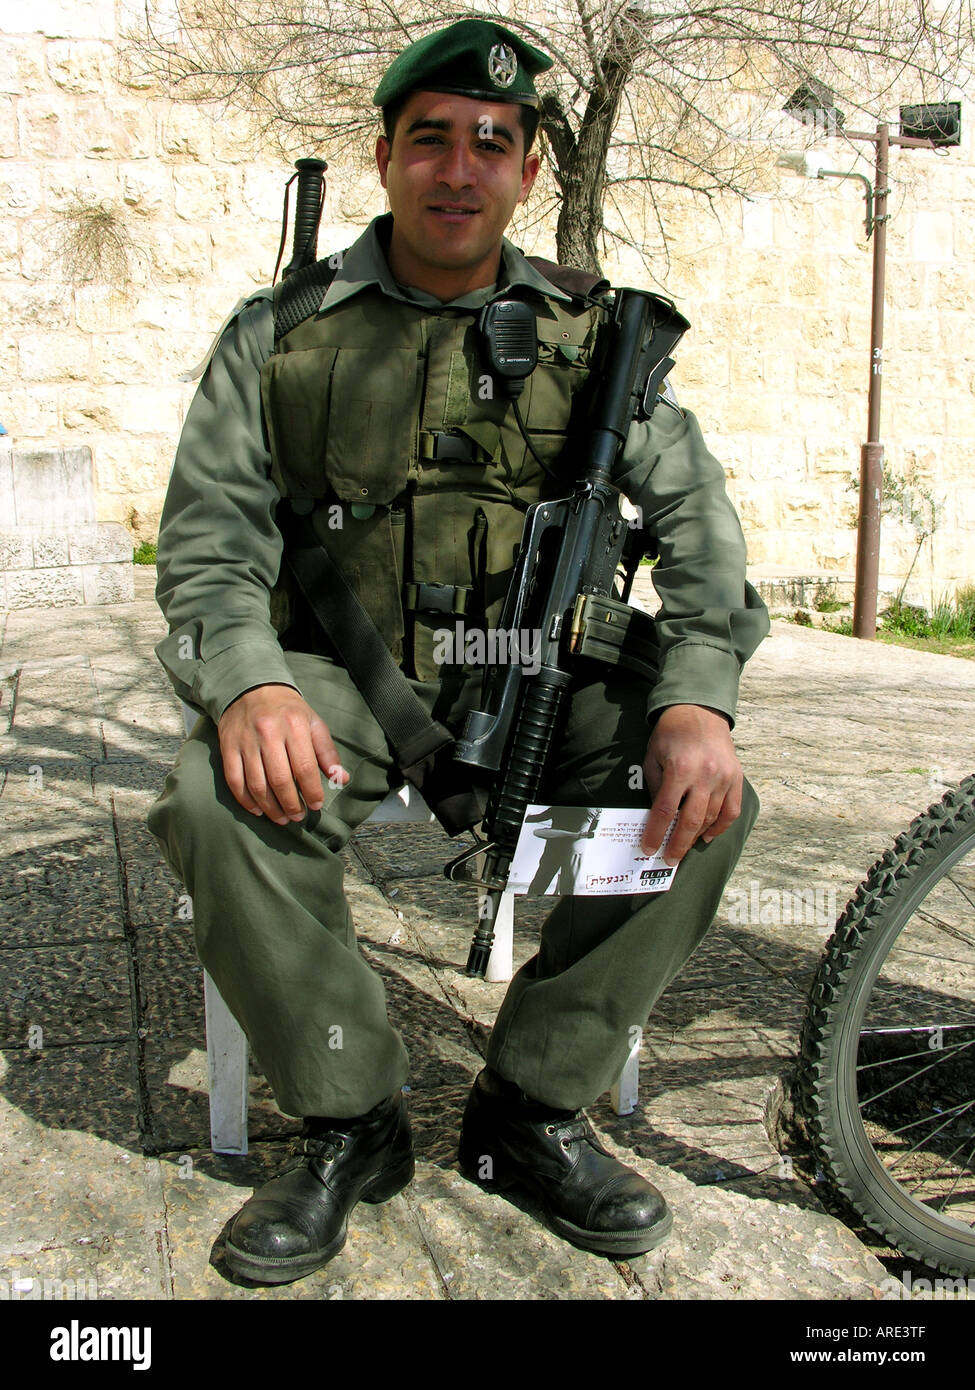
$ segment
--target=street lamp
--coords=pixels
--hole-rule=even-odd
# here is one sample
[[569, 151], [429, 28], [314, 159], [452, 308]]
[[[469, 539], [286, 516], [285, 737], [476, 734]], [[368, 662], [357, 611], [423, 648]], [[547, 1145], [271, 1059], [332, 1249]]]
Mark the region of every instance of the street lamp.
[[812, 81], [795, 91], [784, 109], [803, 122], [832, 135], [842, 134], [845, 139], [872, 143], [875, 148], [875, 179], [873, 187], [864, 175], [827, 168], [822, 157], [783, 155], [778, 164], [804, 176], [819, 178], [857, 178], [865, 184], [867, 209], [865, 226], [868, 239], [873, 236], [872, 306], [867, 441], [862, 445], [861, 454], [853, 631], [855, 637], [871, 640], [876, 636], [883, 464], [883, 446], [880, 440], [880, 413], [882, 377], [888, 183], [889, 146], [934, 149], [960, 143], [960, 102], [901, 106], [899, 134], [891, 135], [888, 122], [878, 121], [876, 133], [845, 130], [844, 115], [830, 102], [828, 89]]

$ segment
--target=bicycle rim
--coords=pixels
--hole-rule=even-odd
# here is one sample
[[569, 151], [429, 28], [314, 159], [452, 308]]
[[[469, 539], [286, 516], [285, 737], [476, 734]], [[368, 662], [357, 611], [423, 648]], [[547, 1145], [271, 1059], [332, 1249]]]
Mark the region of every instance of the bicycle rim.
[[841, 915], [812, 989], [803, 1030], [799, 1084], [801, 1102], [821, 1162], [834, 1183], [867, 1223], [900, 1250], [955, 1276], [975, 1273], [975, 801], [975, 775], [922, 814], [875, 865]]

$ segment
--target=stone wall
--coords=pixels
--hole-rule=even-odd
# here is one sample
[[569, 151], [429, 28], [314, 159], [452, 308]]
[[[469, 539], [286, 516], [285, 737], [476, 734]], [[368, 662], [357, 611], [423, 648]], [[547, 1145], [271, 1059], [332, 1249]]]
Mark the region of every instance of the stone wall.
[[[125, 75], [118, 48], [127, 10], [122, 0], [0, 0], [0, 304], [7, 327], [0, 352], [4, 383], [0, 419], [19, 448], [92, 446], [99, 520], [124, 522], [135, 538], [154, 538], [176, 437], [193, 390], [177, 378], [203, 355], [216, 328], [242, 293], [270, 279], [277, 248], [286, 160], [259, 144], [239, 116], [172, 104], [143, 79]], [[766, 192], [745, 204], [729, 200], [714, 216], [685, 197], [671, 199], [666, 211], [671, 257], [657, 279], [693, 322], [674, 377], [681, 398], [698, 413], [741, 511], [754, 565], [769, 571], [853, 573], [852, 478], [866, 427], [871, 257], [863, 235], [863, 196], [857, 183], [803, 182], [776, 172]], [[919, 560], [910, 594], [924, 603], [975, 577], [975, 368], [969, 288], [974, 270], [972, 112], [966, 104], [964, 146], [947, 156], [893, 151], [883, 428], [889, 461], [900, 474], [909, 470], [944, 503], [937, 531]], [[86, 209], [99, 211], [124, 264], [104, 283], [70, 284], [60, 257], [67, 232]], [[321, 249], [346, 245], [385, 203], [376, 178], [354, 184], [333, 167]], [[905, 573], [915, 546], [910, 524], [885, 520], [882, 564], [888, 588]], [[650, 284], [646, 268], [636, 257], [608, 258], [604, 269], [621, 283]], [[553, 254], [551, 233], [515, 235], [525, 251]], [[634, 208], [630, 232], [639, 241], [640, 212]]]

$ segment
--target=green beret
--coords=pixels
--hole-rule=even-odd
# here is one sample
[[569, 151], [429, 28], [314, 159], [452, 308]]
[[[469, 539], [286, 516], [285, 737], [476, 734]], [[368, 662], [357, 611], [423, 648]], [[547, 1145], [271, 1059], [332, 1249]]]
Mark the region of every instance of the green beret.
[[498, 103], [507, 102], [538, 107], [540, 101], [531, 78], [553, 66], [552, 59], [505, 28], [489, 22], [469, 19], [460, 21], [443, 30], [437, 31], [408, 46], [388, 67], [373, 97], [374, 106], [385, 107], [414, 91], [424, 90], [456, 94]]

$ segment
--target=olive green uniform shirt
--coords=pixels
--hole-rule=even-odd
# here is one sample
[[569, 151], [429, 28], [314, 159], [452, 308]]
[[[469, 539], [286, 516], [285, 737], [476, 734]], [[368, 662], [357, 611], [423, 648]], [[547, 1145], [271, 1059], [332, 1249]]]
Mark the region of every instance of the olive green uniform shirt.
[[[274, 322], [270, 288], [250, 297], [221, 334], [185, 420], [161, 521], [156, 595], [171, 632], [155, 649], [179, 696], [215, 720], [243, 692], [265, 683], [295, 685], [271, 619], [270, 597], [281, 567], [283, 541], [273, 518], [280, 495], [273, 481], [260, 393], [260, 368], [273, 350]], [[649, 421], [633, 422], [613, 480], [640, 509], [660, 559], [652, 574], [662, 606], [655, 623], [659, 644], [659, 677], [648, 703], [648, 715], [673, 704], [695, 704], [723, 711], [733, 723], [741, 668], [769, 630], [767, 611], [745, 578], [745, 546], [737, 515], [726, 495], [723, 470], [707, 449], [694, 416], [661, 401]], [[353, 296], [365, 285], [376, 284], [387, 296], [439, 310], [444, 304], [434, 296], [394, 282], [377, 234], [378, 217], [347, 252], [321, 303], [322, 311]], [[517, 285], [528, 285], [555, 300], [568, 300], [505, 238], [499, 283], [449, 302], [453, 308], [478, 308]]]

